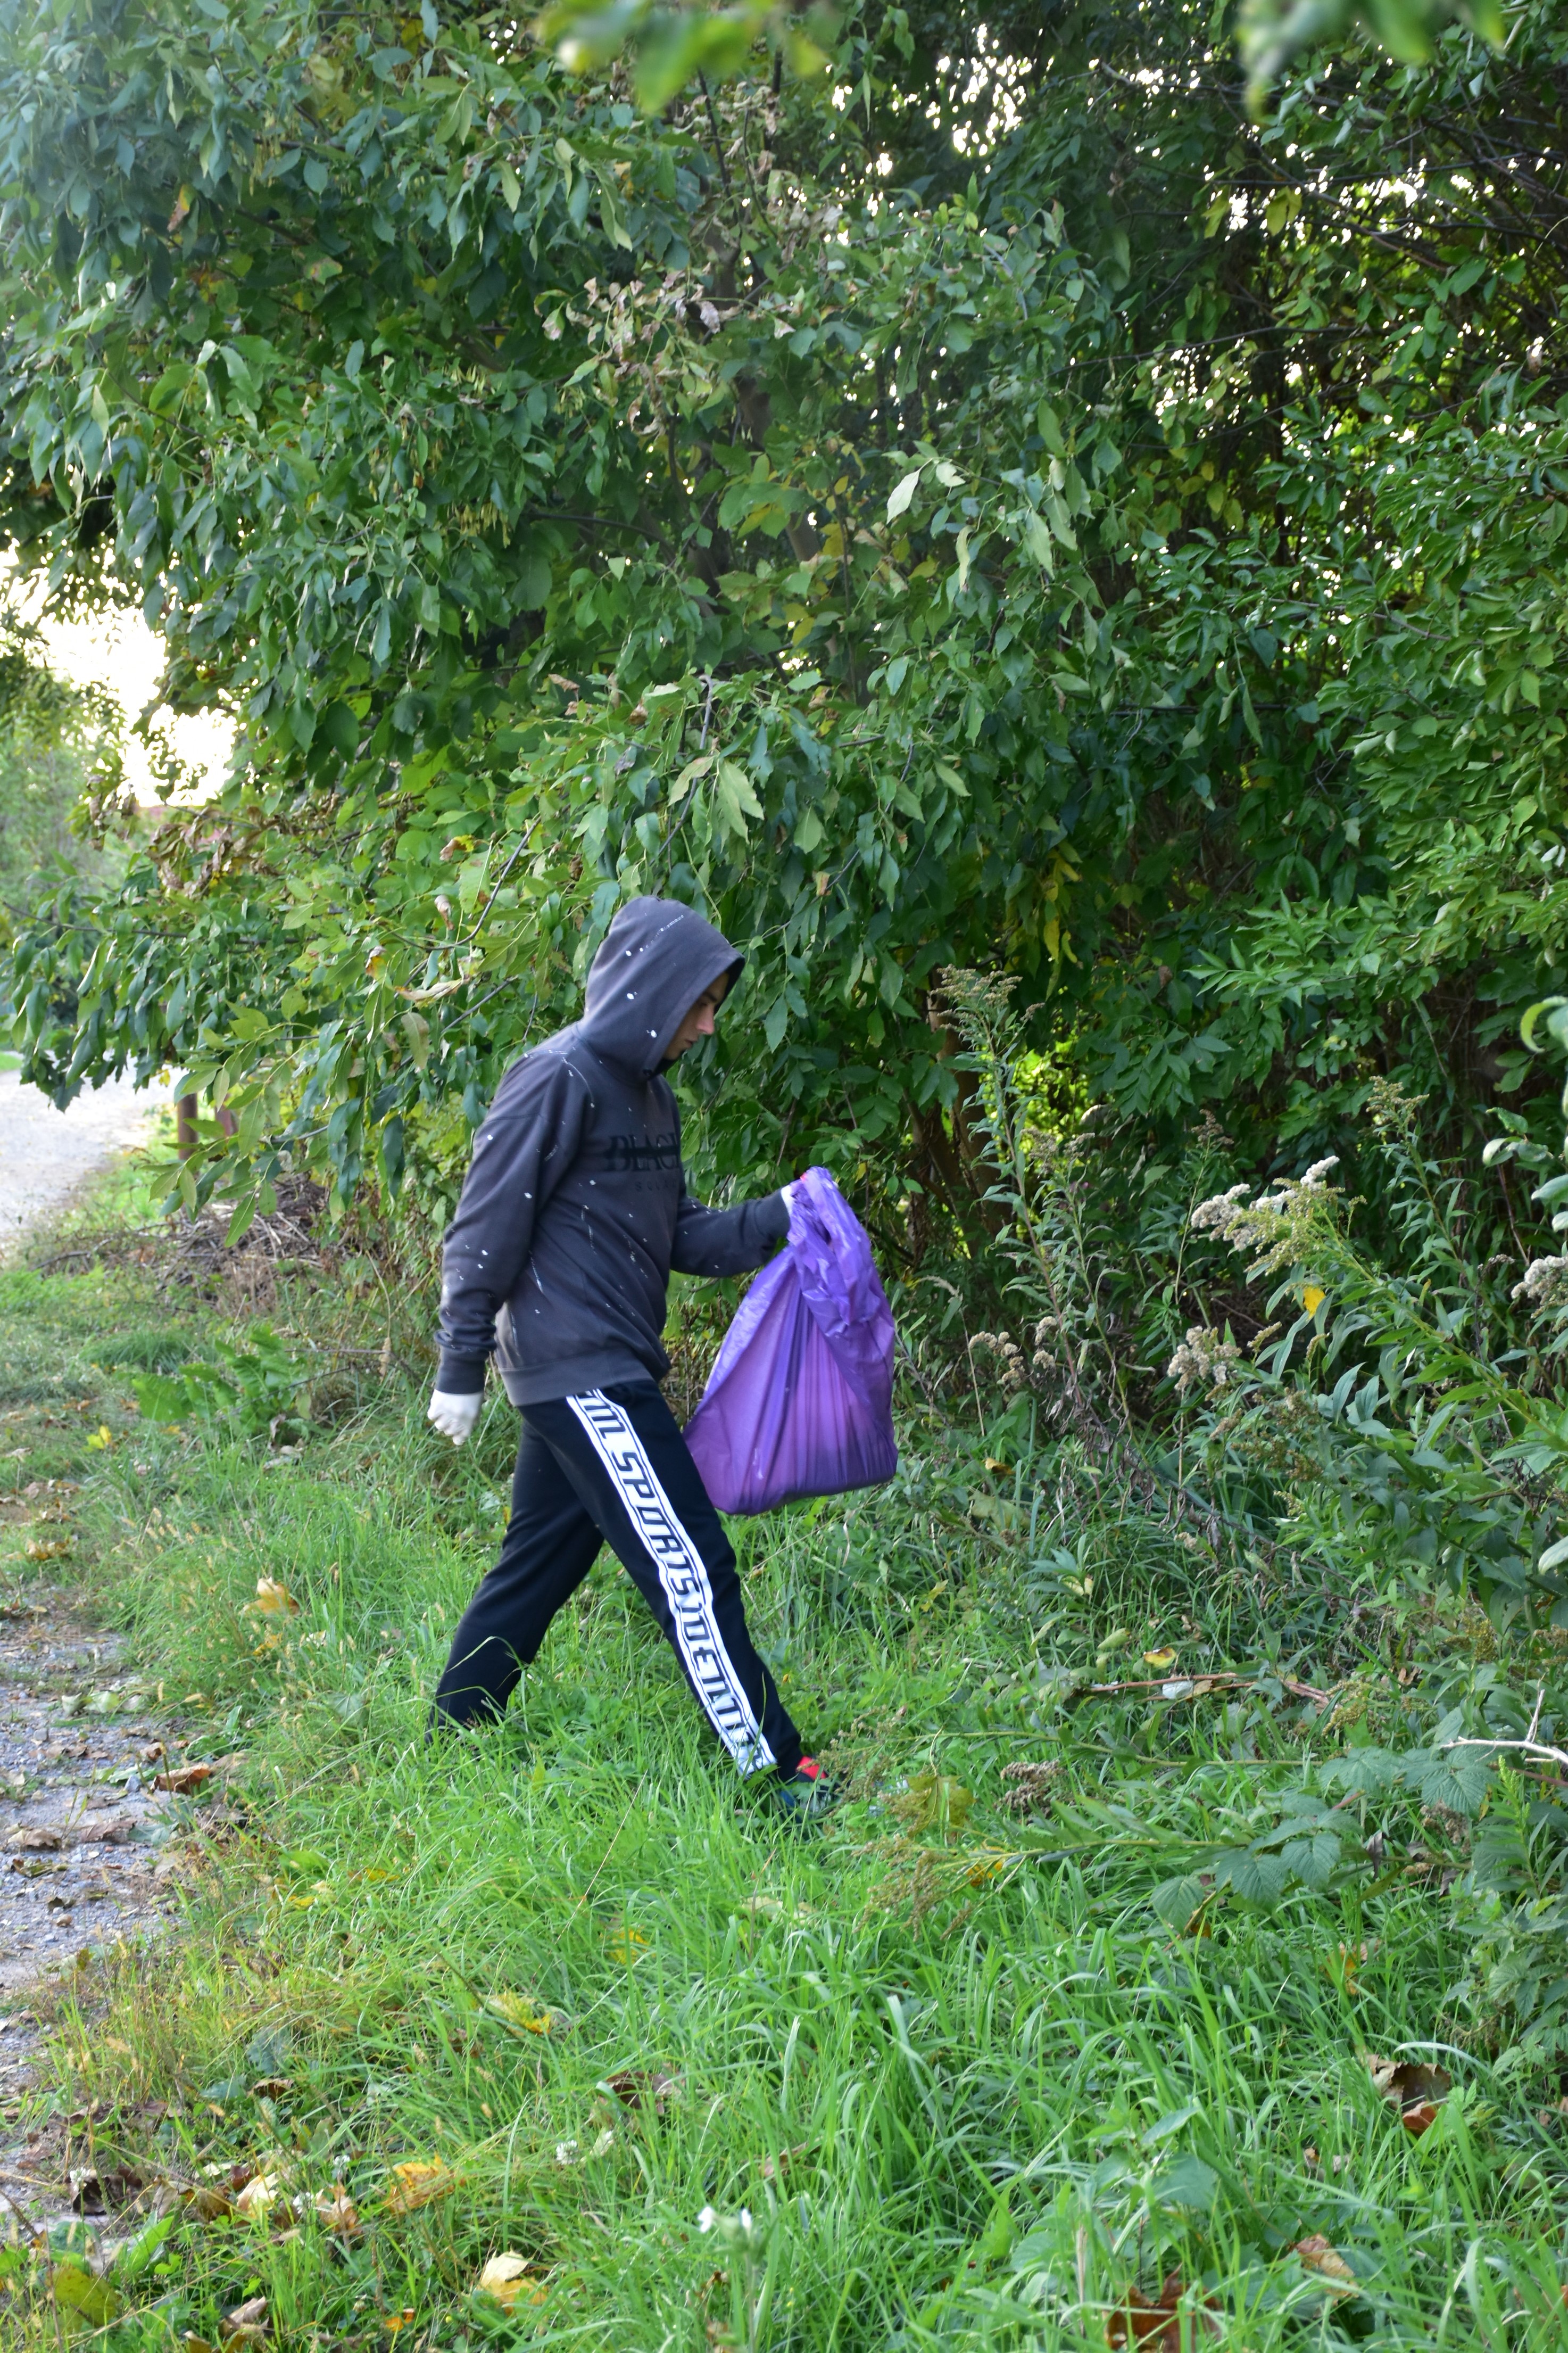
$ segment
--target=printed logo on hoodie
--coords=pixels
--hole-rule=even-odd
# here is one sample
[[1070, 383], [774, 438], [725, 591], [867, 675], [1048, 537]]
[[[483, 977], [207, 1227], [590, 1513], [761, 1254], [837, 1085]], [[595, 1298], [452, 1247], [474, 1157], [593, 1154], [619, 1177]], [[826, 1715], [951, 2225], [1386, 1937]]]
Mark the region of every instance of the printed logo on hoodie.
[[606, 1144], [606, 1166], [613, 1173], [640, 1173], [678, 1168], [679, 1165], [679, 1140], [678, 1131], [672, 1129], [656, 1136], [645, 1133], [640, 1138], [631, 1134], [612, 1134]]

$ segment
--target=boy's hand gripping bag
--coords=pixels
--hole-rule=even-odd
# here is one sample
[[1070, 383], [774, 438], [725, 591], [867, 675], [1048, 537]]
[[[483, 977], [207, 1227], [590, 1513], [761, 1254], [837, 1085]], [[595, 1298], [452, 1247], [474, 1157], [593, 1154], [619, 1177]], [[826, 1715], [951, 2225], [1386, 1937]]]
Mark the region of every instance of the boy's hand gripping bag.
[[892, 1476], [898, 1459], [890, 1410], [895, 1335], [892, 1315], [863, 1229], [827, 1170], [814, 1166], [796, 1183], [786, 1246], [757, 1277], [730, 1327], [702, 1398], [685, 1430], [687, 1442], [712, 1503], [726, 1513], [753, 1515], [796, 1498], [839, 1493], [880, 1483]]

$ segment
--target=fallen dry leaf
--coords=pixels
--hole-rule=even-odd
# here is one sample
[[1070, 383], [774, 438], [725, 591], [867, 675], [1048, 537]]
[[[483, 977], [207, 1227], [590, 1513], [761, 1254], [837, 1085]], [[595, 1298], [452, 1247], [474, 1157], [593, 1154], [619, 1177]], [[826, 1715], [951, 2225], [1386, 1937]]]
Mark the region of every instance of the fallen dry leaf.
[[215, 2184], [202, 2184], [193, 2187], [169, 2185], [166, 2193], [175, 2203], [200, 2221], [216, 2221], [228, 2218], [234, 2213], [234, 2198], [230, 2191]]
[[226, 2347], [237, 2347], [265, 2342], [268, 2331], [268, 2299], [263, 2295], [257, 2295], [241, 2304], [226, 2315], [222, 2325], [222, 2338]]
[[147, 2186], [145, 2177], [133, 2168], [111, 2168], [101, 2173], [95, 2165], [70, 2169], [68, 2178], [70, 2203], [77, 2212], [87, 2215], [109, 2213], [126, 2205]]
[[1321, 2234], [1312, 2234], [1295, 2244], [1293, 2251], [1304, 2267], [1324, 2281], [1338, 2294], [1359, 2294], [1359, 2283], [1354, 2272], [1328, 2239]]
[[322, 2227], [345, 2238], [355, 2237], [362, 2226], [357, 2209], [342, 2183], [335, 2182], [331, 2192], [322, 2191], [316, 2193], [313, 2202], [314, 2211]]
[[252, 2098], [276, 2098], [287, 2094], [295, 2088], [292, 2079], [278, 2076], [263, 2078], [251, 2084], [250, 2091]]
[[235, 2211], [248, 2221], [264, 2218], [279, 2196], [279, 2179], [276, 2173], [263, 2173], [255, 2176], [240, 2189], [234, 2200]]
[[68, 1556], [72, 1549], [72, 1540], [68, 1535], [51, 1539], [28, 1538], [24, 1548], [29, 1559], [42, 1562]]
[[25, 1852], [49, 1852], [61, 1851], [66, 1842], [61, 1831], [43, 1826], [18, 1829], [10, 1835], [5, 1843], [8, 1849]]
[[83, 1842], [114, 1846], [133, 1843], [136, 1822], [132, 1816], [113, 1817], [82, 1831]]
[[392, 2182], [384, 2200], [387, 2211], [395, 2215], [405, 2215], [449, 2194], [458, 2186], [458, 2175], [440, 2159], [433, 2160], [407, 2160], [391, 2168]]
[[668, 2105], [679, 2096], [683, 2086], [680, 2075], [648, 2070], [625, 2070], [605, 2080], [601, 2087], [613, 2094], [626, 2107], [635, 2112], [646, 2105], [651, 2105], [656, 2116], [662, 2118]]
[[527, 2258], [509, 2250], [492, 2256], [484, 2264], [476, 2285], [476, 2292], [489, 2296], [510, 2313], [523, 2295], [525, 2278], [530, 2267]]
[[252, 1606], [256, 1612], [262, 1615], [297, 1615], [301, 1606], [285, 1584], [263, 1575], [257, 1581], [255, 1600]]
[[[1183, 2353], [1183, 2317], [1180, 2307], [1184, 2289], [1180, 2273], [1167, 2274], [1156, 2300], [1149, 2301], [1136, 2291], [1130, 2291], [1122, 2305], [1109, 2316], [1105, 2328], [1108, 2347], [1114, 2348], [1149, 2347], [1155, 2353]], [[1218, 2336], [1218, 2323], [1201, 2305], [1190, 2310], [1189, 2344], [1200, 2335]]]
[[1399, 2108], [1404, 2127], [1415, 2137], [1425, 2134], [1436, 2120], [1439, 2105], [1452, 2087], [1452, 2077], [1442, 2068], [1412, 2062], [1394, 2062], [1366, 2052], [1363, 2059], [1376, 2089], [1390, 2105]]
[[155, 1785], [158, 1788], [177, 1794], [182, 1794], [200, 1788], [212, 1778], [215, 1767], [210, 1762], [201, 1762], [167, 1769], [155, 1776]]

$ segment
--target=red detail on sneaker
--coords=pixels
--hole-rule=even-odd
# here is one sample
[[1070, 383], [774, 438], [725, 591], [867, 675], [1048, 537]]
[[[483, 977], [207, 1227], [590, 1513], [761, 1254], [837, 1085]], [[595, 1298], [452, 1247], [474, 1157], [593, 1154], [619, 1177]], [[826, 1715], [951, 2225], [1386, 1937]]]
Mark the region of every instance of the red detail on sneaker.
[[821, 1769], [816, 1760], [803, 1755], [799, 1761], [796, 1769], [796, 1776], [814, 1782], [819, 1778]]

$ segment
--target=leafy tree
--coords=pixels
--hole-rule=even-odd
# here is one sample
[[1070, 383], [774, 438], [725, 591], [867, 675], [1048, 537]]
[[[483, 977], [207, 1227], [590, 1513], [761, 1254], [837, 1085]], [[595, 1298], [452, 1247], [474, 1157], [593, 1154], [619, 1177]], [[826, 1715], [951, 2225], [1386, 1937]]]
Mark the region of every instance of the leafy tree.
[[820, 76], [793, 76], [771, 49], [646, 118], [617, 63], [575, 80], [509, 16], [382, 18], [257, 0], [29, 8], [0, 7], [0, 185], [5, 204], [5, 529], [24, 560], [80, 595], [132, 586], [167, 638], [173, 700], [235, 711], [241, 747], [225, 795], [166, 825], [116, 893], [63, 895], [17, 937], [6, 977], [31, 1071], [63, 1094], [98, 1070], [180, 1061], [239, 1114], [187, 1180], [261, 1200], [285, 1151], [441, 1189], [500, 1066], [561, 1017], [619, 898], [649, 888], [700, 899], [751, 953], [745, 993], [694, 1079], [718, 1170], [749, 1176], [850, 1150], [900, 1198], [973, 1218], [984, 1171], [932, 978], [954, 964], [1016, 973], [1040, 1042], [1072, 1038], [1094, 1091], [1153, 1135], [1218, 1100], [1244, 1147], [1340, 1141], [1378, 1074], [1436, 1095], [1455, 1134], [1515, 1068], [1502, 1049], [1520, 1007], [1563, 982], [1556, 871], [1561, 524], [1561, 32], [1544, 0], [1519, 11], [1506, 57], [1455, 22], [1422, 69], [1360, 56], [1310, 60], [1260, 125], [1206, 7], [875, 8], [846, 24]]

